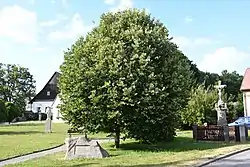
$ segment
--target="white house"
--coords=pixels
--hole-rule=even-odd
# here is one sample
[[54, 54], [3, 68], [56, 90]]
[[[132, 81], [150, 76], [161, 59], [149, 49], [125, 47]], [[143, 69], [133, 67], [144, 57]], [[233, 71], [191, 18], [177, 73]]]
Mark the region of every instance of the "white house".
[[53, 122], [63, 122], [62, 116], [59, 111], [57, 107], [60, 103], [60, 99], [58, 95], [58, 92], [59, 94], [57, 83], [58, 85], [58, 79], [60, 75], [58, 72], [55, 72], [43, 88], [29, 103], [33, 112], [39, 112], [46, 113], [46, 108], [49, 107], [51, 108], [52, 114], [52, 118]]
[[57, 95], [52, 105], [51, 106], [52, 111], [51, 109], [53, 117], [53, 119], [54, 122], [64, 122], [63, 119], [63, 118], [60, 112], [59, 111], [58, 107], [57, 107], [61, 102], [59, 96]]
[[243, 80], [241, 86], [240, 90], [243, 92], [244, 113], [244, 116], [250, 116], [250, 68], [247, 68], [245, 72]]

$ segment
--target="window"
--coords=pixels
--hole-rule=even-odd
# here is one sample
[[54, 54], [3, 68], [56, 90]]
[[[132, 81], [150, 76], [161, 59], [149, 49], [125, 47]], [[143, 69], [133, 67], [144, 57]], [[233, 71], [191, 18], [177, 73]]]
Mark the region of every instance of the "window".
[[47, 96], [50, 96], [50, 91], [47, 91]]

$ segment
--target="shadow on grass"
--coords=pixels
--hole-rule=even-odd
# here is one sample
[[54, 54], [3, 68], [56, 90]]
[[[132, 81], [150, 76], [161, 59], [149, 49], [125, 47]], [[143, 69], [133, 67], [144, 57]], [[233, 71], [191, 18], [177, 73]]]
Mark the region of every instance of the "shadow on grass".
[[[173, 166], [171, 167], [176, 166], [181, 167], [181, 166], [185, 167], [183, 166], [187, 167], [185, 166], [191, 166], [184, 163], [188, 162], [185, 160], [179, 160], [177, 161], [168, 162], [162, 163], [160, 162], [156, 164], [157, 163], [151, 164], [146, 164], [130, 165], [118, 165], [121, 167], [160, 167]], [[117, 167], [117, 165], [107, 165], [109, 166], [105, 166], [108, 167]], [[191, 161], [197, 161], [197, 159], [190, 159], [192, 160], [188, 160]], [[208, 160], [203, 158], [199, 159], [200, 160]]]
[[16, 124], [0, 124], [0, 128], [1, 126], [4, 127], [14, 127], [27, 126], [40, 126], [45, 124], [43, 123], [20, 123]]
[[[80, 164], [66, 165], [67, 164], [57, 165], [55, 166], [57, 167], [81, 167], [95, 165], [98, 163], [82, 163]], [[45, 167], [53, 167], [50, 165], [48, 166], [42, 166]]]
[[18, 135], [33, 134], [40, 134], [43, 132], [39, 131], [0, 131], [0, 135]]
[[[65, 165], [65, 164], [61, 166], [56, 166], [59, 167], [80, 167], [84, 166], [99, 165], [105, 167], [118, 167], [116, 166], [125, 167], [157, 167], [174, 166], [184, 166], [182, 167], [187, 166], [184, 164], [188, 161], [184, 160], [177, 160], [179, 161], [168, 162], [162, 163], [160, 162], [156, 164], [157, 163], [151, 164], [146, 164], [130, 165], [104, 165], [96, 163], [85, 163], [70, 165]], [[191, 161], [197, 161], [197, 159], [190, 159], [192, 160], [188, 160]], [[204, 159], [198, 159], [201, 160], [208, 160], [203, 158]]]
[[201, 141], [197, 142], [192, 139], [193, 138], [185, 137], [176, 137], [173, 142], [169, 142], [154, 144], [150, 145], [146, 144], [141, 144], [137, 142], [124, 143], [120, 145], [120, 149], [123, 150], [145, 151], [152, 152], [161, 152], [166, 151], [179, 152], [195, 150], [203, 150], [212, 149], [230, 146], [234, 145], [236, 145], [232, 143], [214, 142], [203, 142]]

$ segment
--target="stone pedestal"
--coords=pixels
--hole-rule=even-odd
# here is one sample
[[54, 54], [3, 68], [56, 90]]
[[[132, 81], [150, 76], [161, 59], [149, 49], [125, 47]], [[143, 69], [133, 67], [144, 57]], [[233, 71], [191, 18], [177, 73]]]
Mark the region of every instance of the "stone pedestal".
[[225, 142], [229, 142], [230, 138], [229, 140], [229, 127], [226, 125], [223, 126], [223, 131], [224, 135], [223, 133], [224, 137]]
[[245, 126], [239, 126], [239, 130], [240, 142], [245, 142], [246, 140], [246, 135]]
[[38, 120], [41, 121], [42, 121], [42, 113], [40, 111], [38, 114]]
[[45, 124], [45, 133], [51, 133], [52, 131], [52, 122], [50, 118], [47, 118]]
[[70, 160], [70, 159], [81, 158], [102, 158], [107, 157], [109, 156], [108, 152], [101, 147], [97, 141], [86, 139], [88, 138], [82, 137], [78, 137], [74, 138], [66, 138], [65, 142], [66, 148], [66, 154], [65, 159]]
[[218, 107], [216, 107], [217, 115], [217, 125], [221, 125], [222, 126], [227, 125], [227, 121], [226, 116], [227, 109], [222, 109]]

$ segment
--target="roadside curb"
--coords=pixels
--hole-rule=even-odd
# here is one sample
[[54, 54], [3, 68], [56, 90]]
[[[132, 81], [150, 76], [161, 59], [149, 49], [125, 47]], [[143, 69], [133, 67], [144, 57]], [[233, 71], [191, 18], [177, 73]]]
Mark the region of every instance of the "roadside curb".
[[234, 155], [244, 152], [250, 150], [250, 148], [246, 148], [244, 149], [243, 149], [229, 153], [230, 154], [223, 155], [216, 157], [212, 158], [212, 159], [205, 162], [203, 162], [199, 164], [194, 166], [195, 167], [203, 167], [210, 164], [211, 163], [215, 162], [222, 159], [227, 158]]
[[4, 159], [0, 159], [0, 163], [1, 162], [9, 160], [16, 158], [19, 158], [20, 157], [29, 155], [37, 153], [46, 151], [61, 147], [62, 146], [65, 144], [61, 144], [53, 147], [52, 147], [40, 150], [38, 150], [31, 152], [23, 154], [22, 154], [15, 156], [9, 157]]

